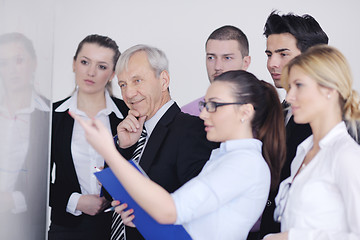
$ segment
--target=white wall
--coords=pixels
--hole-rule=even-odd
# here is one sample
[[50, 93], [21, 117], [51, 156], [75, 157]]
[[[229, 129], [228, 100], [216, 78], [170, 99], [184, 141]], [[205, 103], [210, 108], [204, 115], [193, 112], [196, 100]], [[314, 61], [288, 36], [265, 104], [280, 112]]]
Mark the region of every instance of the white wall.
[[[260, 78], [271, 82], [271, 78], [266, 69], [265, 38], [262, 34], [265, 21], [272, 10], [277, 9], [284, 13], [293, 12], [300, 15], [307, 13], [315, 17], [328, 35], [330, 44], [338, 48], [344, 53], [351, 65], [355, 81], [355, 88], [360, 91], [360, 69], [357, 62], [357, 58], [360, 54], [360, 33], [358, 25], [360, 21], [359, 9], [357, 0], [332, 1], [326, 0], [307, 0], [299, 1], [279, 0], [265, 1], [255, 0], [251, 1], [231, 0], [214, 1], [206, 0], [192, 1], [188, 0], [178, 1], [154, 0], [150, 1], [127, 1], [105, 0], [101, 1], [87, 0], [64, 0], [56, 2], [54, 55], [53, 100], [59, 100], [69, 95], [74, 87], [74, 79], [71, 64], [78, 43], [87, 35], [93, 33], [107, 35], [117, 42], [122, 52], [129, 47], [141, 43], [153, 45], [165, 51], [170, 61], [171, 82], [170, 87], [172, 97], [181, 105], [185, 104], [195, 98], [204, 94], [208, 85], [208, 80], [205, 67], [205, 56], [204, 43], [211, 32], [222, 25], [228, 24], [236, 26], [243, 30], [248, 37], [250, 44], [250, 53], [252, 60], [249, 70]], [[116, 84], [115, 89], [119, 90]]]

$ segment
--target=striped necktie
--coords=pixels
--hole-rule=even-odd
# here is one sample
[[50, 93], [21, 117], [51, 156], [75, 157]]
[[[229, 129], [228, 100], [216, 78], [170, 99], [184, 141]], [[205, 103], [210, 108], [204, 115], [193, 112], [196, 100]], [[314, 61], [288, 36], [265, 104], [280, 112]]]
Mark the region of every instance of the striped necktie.
[[[112, 217], [111, 234], [111, 240], [124, 240], [126, 239], [125, 232], [125, 226], [122, 221], [120, 214], [114, 212]], [[137, 143], [137, 145], [132, 157], [133, 160], [137, 163], [139, 163], [141, 153], [143, 149], [144, 145], [146, 141], [147, 133], [144, 125], [140, 138]]]
[[137, 143], [137, 146], [133, 154], [132, 159], [137, 163], [139, 163], [140, 159], [140, 156], [143, 149], [144, 145], [146, 141], [147, 133], [145, 127], [146, 126], [144, 126], [140, 137]]

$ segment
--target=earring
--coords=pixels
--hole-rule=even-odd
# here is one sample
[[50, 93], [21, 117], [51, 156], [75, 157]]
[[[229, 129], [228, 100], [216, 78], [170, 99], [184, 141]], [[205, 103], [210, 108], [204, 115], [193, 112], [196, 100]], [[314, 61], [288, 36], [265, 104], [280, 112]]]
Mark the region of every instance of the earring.
[[242, 118], [241, 121], [243, 124], [245, 120]]
[[327, 96], [327, 97], [329, 100], [331, 96], [330, 95], [329, 93]]

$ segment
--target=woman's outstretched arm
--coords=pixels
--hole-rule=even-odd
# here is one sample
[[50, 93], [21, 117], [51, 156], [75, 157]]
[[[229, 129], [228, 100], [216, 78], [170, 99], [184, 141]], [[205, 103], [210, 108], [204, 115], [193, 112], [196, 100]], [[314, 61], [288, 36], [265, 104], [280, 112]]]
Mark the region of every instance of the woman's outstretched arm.
[[90, 121], [85, 121], [79, 116], [71, 112], [68, 113], [81, 124], [85, 131], [87, 141], [91, 144], [96, 151], [103, 156], [105, 160], [116, 176], [134, 200], [150, 215], [158, 222], [162, 224], [174, 224], [177, 216], [174, 202], [171, 196], [167, 191], [157, 184], [144, 176], [137, 170], [124, 158], [118, 152], [114, 145], [112, 137], [106, 127], [98, 120], [94, 119]]

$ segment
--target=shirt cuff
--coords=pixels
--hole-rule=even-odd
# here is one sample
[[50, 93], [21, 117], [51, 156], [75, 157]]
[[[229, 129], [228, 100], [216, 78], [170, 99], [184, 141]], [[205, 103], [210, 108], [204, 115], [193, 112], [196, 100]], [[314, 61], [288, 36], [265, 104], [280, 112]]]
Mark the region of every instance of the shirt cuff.
[[13, 192], [12, 195], [14, 203], [15, 208], [11, 210], [12, 212], [12, 213], [16, 214], [27, 211], [27, 207], [25, 198], [23, 194], [21, 192], [17, 191], [15, 192]]
[[72, 193], [70, 197], [66, 208], [66, 212], [73, 214], [74, 216], [78, 216], [82, 214], [82, 211], [80, 211], [76, 209], [79, 199], [82, 195], [79, 193], [78, 193], [74, 192], [76, 193]]

